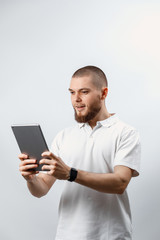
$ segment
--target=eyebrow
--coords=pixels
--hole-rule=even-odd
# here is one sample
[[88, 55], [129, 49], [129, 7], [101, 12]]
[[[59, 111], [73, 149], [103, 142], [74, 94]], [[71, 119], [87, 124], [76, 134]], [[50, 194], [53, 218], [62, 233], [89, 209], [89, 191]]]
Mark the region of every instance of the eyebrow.
[[[90, 88], [82, 88], [77, 91], [87, 90], [90, 90]], [[76, 91], [74, 90], [69, 88], [68, 90], [71, 91]]]

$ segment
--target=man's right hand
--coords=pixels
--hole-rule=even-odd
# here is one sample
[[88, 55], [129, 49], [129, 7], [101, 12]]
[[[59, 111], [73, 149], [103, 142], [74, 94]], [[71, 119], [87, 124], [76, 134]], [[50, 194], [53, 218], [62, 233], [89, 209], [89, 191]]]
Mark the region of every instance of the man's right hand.
[[19, 171], [20, 171], [22, 176], [28, 181], [31, 182], [29, 181], [33, 181], [36, 176], [37, 173], [40, 173], [37, 171], [32, 170], [34, 171], [31, 170], [33, 169], [35, 168], [39, 166], [38, 165], [36, 162], [37, 162], [36, 159], [29, 159], [27, 155], [25, 154], [20, 154], [18, 157], [21, 161], [19, 165]]

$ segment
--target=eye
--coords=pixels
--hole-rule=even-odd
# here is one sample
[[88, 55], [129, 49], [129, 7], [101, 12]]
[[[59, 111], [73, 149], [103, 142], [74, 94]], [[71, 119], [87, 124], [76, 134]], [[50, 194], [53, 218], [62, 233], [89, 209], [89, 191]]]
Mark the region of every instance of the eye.
[[76, 92], [71, 91], [70, 90], [70, 94], [72, 95]]
[[86, 90], [82, 90], [83, 95], [84, 94], [88, 94], [88, 91]]

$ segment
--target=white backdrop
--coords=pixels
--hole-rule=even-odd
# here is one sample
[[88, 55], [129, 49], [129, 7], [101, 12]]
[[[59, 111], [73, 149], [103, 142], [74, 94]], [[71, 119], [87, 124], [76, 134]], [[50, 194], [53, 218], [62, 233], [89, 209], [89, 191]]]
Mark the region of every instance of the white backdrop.
[[17, 157], [19, 150], [10, 127], [14, 123], [40, 123], [49, 146], [57, 132], [65, 127], [75, 124], [70, 98], [68, 91], [69, 83], [72, 73], [79, 68], [86, 65], [95, 65], [101, 68], [106, 73], [109, 83], [109, 94], [106, 102], [109, 112], [116, 112], [122, 120], [136, 127], [140, 132], [142, 144], [141, 176], [132, 180], [128, 188], [133, 218], [134, 240], [157, 240], [160, 234], [159, 225], [160, 198], [159, 187], [160, 179], [159, 175], [160, 159], [159, 143], [160, 119], [159, 109], [160, 103], [160, 75], [159, 71], [160, 49], [159, 45], [160, 39], [160, 2], [155, 0], [114, 1], [104, 0], [43, 0], [0, 0], [0, 140], [1, 163], [0, 186], [0, 240], [53, 240], [56, 232], [59, 199], [64, 182], [58, 181], [45, 198], [38, 199], [30, 195], [25, 182], [18, 170], [19, 161]]

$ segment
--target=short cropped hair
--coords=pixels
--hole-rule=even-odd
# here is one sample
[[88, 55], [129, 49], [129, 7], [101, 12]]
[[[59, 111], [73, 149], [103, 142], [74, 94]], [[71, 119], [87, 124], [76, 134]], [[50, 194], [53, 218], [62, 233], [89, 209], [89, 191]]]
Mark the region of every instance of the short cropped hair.
[[108, 87], [108, 83], [107, 78], [104, 72], [99, 68], [95, 66], [87, 66], [83, 67], [77, 70], [72, 76], [72, 78], [78, 77], [91, 76], [92, 78], [93, 84], [99, 89], [101, 89], [103, 87]]

